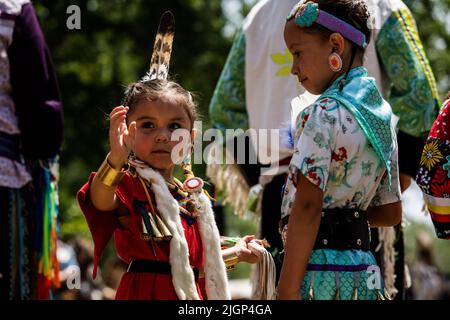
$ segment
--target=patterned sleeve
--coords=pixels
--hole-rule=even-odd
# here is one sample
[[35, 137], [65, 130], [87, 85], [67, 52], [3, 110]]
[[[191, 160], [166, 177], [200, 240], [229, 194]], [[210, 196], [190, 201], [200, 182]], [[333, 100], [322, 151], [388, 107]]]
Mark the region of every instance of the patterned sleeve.
[[396, 146], [391, 157], [391, 163], [390, 167], [391, 177], [391, 187], [389, 187], [389, 177], [386, 171], [384, 171], [384, 174], [373, 198], [369, 206], [379, 206], [397, 202], [401, 201], [401, 191], [399, 179], [398, 156], [398, 149]]
[[376, 40], [376, 49], [382, 65], [391, 82], [390, 94], [388, 100], [392, 107], [395, 114], [400, 117], [398, 126], [401, 131], [416, 137], [421, 137], [427, 133], [439, 111], [439, 96], [435, 79], [427, 58], [417, 30], [416, 24], [409, 10], [406, 6], [394, 12], [383, 25]]
[[248, 117], [246, 109], [245, 82], [245, 35], [241, 28], [237, 34], [214, 92], [209, 108], [209, 114], [213, 127], [221, 130], [230, 129], [236, 129], [241, 128], [245, 130], [248, 128]]
[[336, 102], [330, 99], [326, 99], [312, 105], [300, 113], [297, 119], [297, 130], [294, 154], [290, 164], [297, 168], [312, 183], [324, 191], [327, 183], [332, 156], [335, 145], [337, 131], [336, 126], [337, 119], [332, 110], [336, 110]]
[[416, 180], [424, 195], [424, 199], [428, 209], [435, 228], [437, 237], [443, 239], [450, 239], [450, 133], [447, 128], [450, 124], [450, 100], [444, 106], [433, 125], [423, 150], [417, 175]]

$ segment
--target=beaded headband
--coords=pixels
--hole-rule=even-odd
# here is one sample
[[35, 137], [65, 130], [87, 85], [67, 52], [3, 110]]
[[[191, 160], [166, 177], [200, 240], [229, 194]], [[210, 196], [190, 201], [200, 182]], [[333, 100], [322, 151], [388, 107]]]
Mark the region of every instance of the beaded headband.
[[310, 27], [315, 22], [332, 31], [339, 33], [345, 38], [361, 47], [365, 48], [367, 45], [366, 36], [361, 31], [344, 21], [322, 10], [319, 10], [319, 4], [310, 1], [304, 2], [303, 0], [294, 6], [287, 18], [288, 21], [294, 18], [296, 24], [301, 27]]

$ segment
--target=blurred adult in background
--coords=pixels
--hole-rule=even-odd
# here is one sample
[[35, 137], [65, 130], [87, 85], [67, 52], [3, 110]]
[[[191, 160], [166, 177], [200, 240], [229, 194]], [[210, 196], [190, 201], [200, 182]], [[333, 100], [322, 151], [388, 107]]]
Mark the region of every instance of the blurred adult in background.
[[432, 242], [430, 235], [422, 231], [416, 236], [417, 252], [417, 258], [411, 266], [412, 288], [412, 299], [417, 300], [433, 300], [440, 299], [444, 292], [444, 283], [441, 275], [437, 268], [433, 257]]
[[[58, 241], [58, 245], [57, 254], [60, 265], [60, 276], [61, 286], [56, 292], [56, 298], [62, 300], [109, 300], [114, 298], [115, 290], [107, 285], [106, 285], [101, 272], [97, 278], [93, 279], [92, 274], [93, 268], [94, 250], [93, 245], [90, 241], [80, 237], [77, 237], [66, 242]], [[114, 267], [109, 270], [110, 275], [113, 271]]]
[[0, 0], [0, 300], [15, 299], [47, 299], [51, 297], [51, 288], [58, 285], [58, 262], [56, 257], [57, 179], [57, 157], [62, 141], [63, 127], [61, 98], [53, 65], [47, 45], [32, 4], [27, 0]]

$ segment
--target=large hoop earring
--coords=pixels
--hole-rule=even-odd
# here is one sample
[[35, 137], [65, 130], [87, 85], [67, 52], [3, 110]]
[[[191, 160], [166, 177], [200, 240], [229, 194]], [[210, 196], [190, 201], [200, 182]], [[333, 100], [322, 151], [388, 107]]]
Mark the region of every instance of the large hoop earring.
[[334, 72], [338, 72], [342, 70], [343, 64], [341, 57], [335, 52], [330, 54], [328, 60], [330, 69]]

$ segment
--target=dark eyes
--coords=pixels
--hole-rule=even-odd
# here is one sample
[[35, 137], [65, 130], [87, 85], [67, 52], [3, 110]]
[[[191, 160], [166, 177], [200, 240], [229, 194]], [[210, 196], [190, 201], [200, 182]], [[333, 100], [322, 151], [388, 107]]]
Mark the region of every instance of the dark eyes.
[[[154, 123], [149, 121], [147, 122], [143, 122], [141, 126], [144, 129], [152, 129], [156, 127]], [[181, 124], [174, 122], [175, 123], [170, 123], [168, 127], [169, 127], [170, 130], [176, 130], [180, 128], [182, 128]]]
[[146, 129], [150, 129], [155, 128], [155, 125], [151, 122], [146, 122], [142, 123], [142, 128]]
[[180, 129], [182, 126], [178, 123], [171, 123], [169, 126], [170, 129], [173, 130]]
[[295, 51], [293, 54], [294, 57], [300, 57], [301, 53], [301, 51]]

